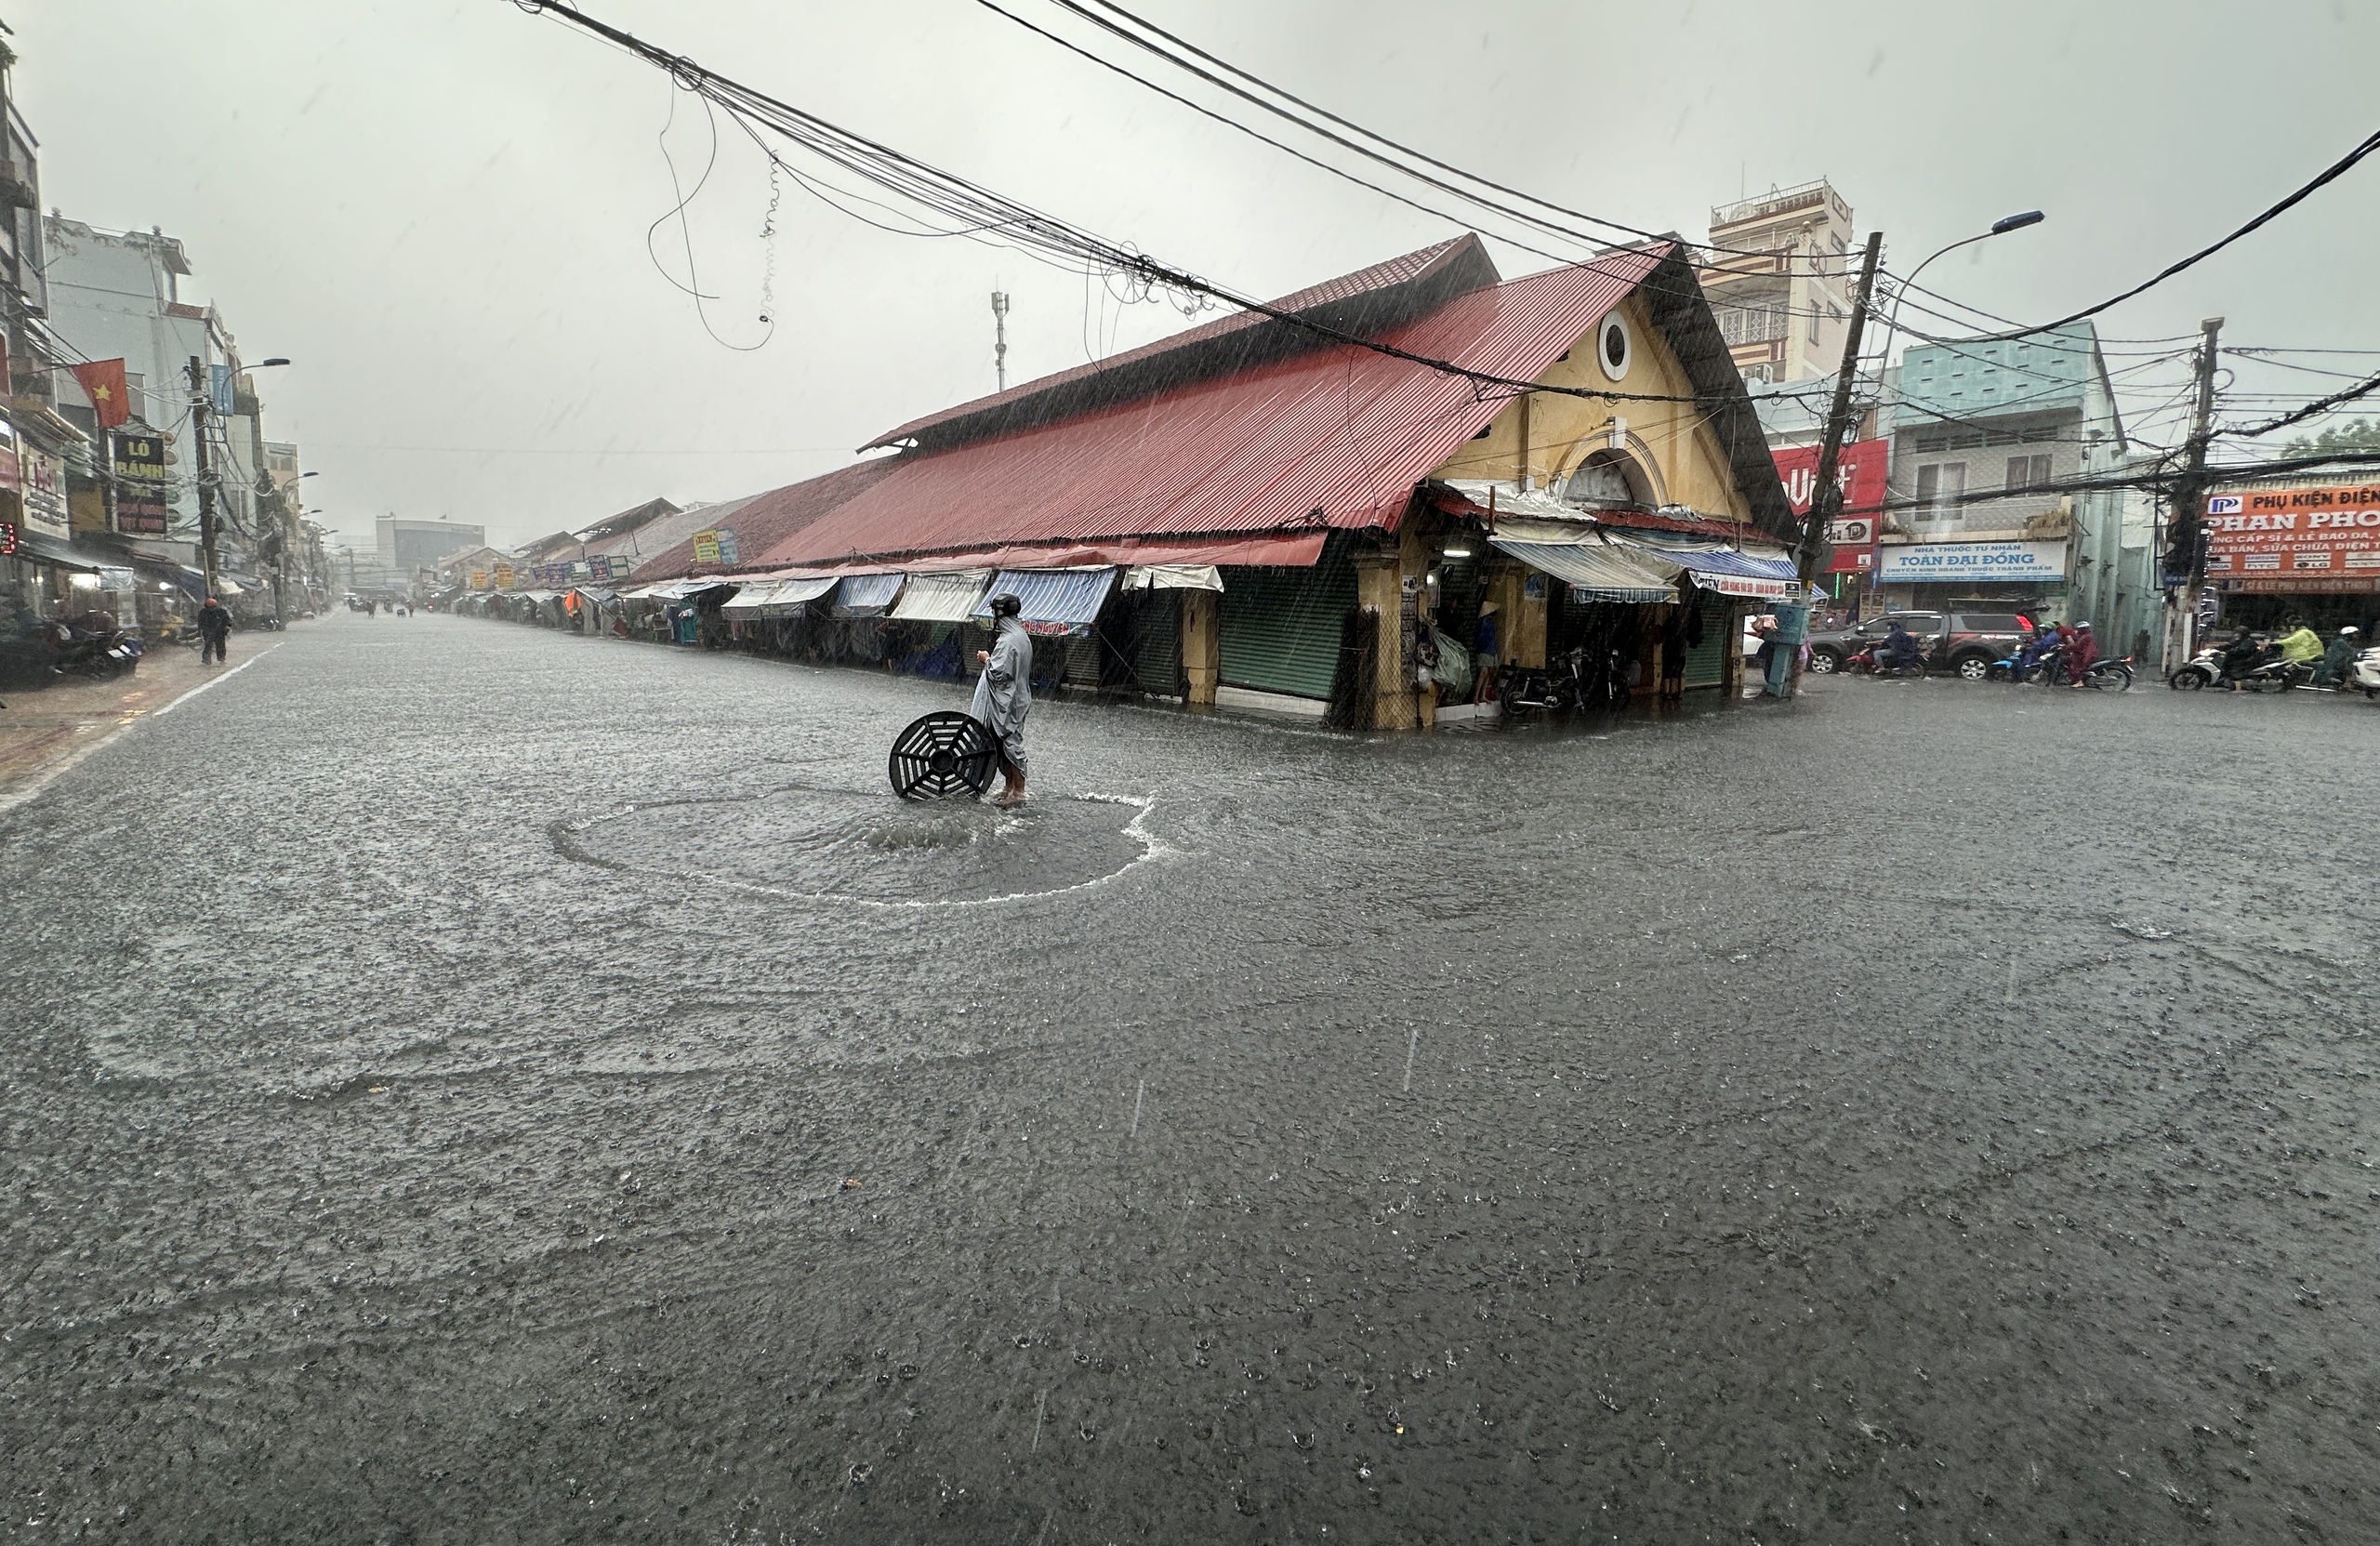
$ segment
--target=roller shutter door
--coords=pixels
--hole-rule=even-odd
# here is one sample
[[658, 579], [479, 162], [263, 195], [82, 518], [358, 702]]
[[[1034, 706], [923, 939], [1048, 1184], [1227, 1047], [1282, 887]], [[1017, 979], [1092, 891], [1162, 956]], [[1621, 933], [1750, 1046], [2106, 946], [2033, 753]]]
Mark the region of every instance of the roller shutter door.
[[1686, 654], [1684, 684], [1687, 689], [1720, 687], [1725, 683], [1726, 650], [1737, 646], [1738, 625], [1734, 602], [1708, 590], [1699, 595], [1703, 628], [1702, 643], [1689, 648]]
[[1143, 604], [1144, 609], [1138, 620], [1141, 630], [1138, 658], [1133, 666], [1141, 690], [1153, 694], [1180, 696], [1184, 691], [1182, 654], [1182, 590], [1153, 591]]
[[1338, 662], [1344, 616], [1356, 601], [1355, 572], [1342, 553], [1327, 552], [1314, 568], [1224, 568], [1220, 636], [1221, 681], [1227, 685], [1318, 699], [1329, 698]]

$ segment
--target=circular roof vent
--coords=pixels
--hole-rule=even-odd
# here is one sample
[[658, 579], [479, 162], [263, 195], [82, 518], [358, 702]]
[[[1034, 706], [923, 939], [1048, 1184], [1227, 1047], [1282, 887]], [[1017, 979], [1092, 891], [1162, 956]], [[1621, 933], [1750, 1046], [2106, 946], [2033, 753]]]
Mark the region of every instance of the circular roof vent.
[[1626, 320], [1616, 311], [1605, 317], [1598, 328], [1596, 356], [1604, 375], [1614, 382], [1626, 378], [1633, 357], [1633, 341]]

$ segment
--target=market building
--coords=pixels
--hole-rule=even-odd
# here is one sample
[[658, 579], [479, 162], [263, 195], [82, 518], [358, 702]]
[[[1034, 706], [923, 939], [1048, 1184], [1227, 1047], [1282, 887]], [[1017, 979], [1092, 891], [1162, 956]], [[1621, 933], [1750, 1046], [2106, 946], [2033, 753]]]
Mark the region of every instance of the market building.
[[871, 482], [757, 557], [776, 604], [877, 627], [885, 657], [933, 671], [959, 660], [994, 590], [1018, 591], [1029, 628], [1069, 641], [1047, 667], [1074, 685], [1329, 715], [1348, 726], [1399, 728], [1485, 707], [1498, 665], [1537, 666], [1573, 649], [1642, 690], [1677, 675], [1688, 689], [1726, 687], [1740, 667], [1735, 641], [1743, 610], [1798, 591], [1784, 552], [1793, 521], [1742, 380], [1681, 244], [1657, 241], [1522, 279], [1501, 280], [1476, 237], [1462, 236], [1282, 298], [1265, 313], [1237, 313], [1149, 346], [915, 419], [878, 437]]
[[1877, 598], [1885, 608], [2023, 611], [2069, 622], [2091, 621], [2103, 641], [2126, 645], [2158, 622], [2148, 531], [2141, 509], [2120, 486], [2082, 487], [2098, 479], [2114, 485], [2132, 465], [2125, 436], [2095, 329], [2088, 321], [2018, 339], [1909, 349], [1903, 356], [1893, 403], [1890, 494], [1873, 561]]

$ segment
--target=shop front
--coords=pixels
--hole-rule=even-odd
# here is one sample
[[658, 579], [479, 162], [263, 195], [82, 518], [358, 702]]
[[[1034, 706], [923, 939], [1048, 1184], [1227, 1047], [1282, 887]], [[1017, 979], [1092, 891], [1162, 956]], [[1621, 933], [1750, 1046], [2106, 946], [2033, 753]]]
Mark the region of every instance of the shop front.
[[2209, 535], [2205, 579], [2218, 601], [2217, 626], [2269, 629], [2298, 620], [2325, 634], [2349, 625], [2372, 633], [2380, 622], [2380, 483], [2228, 488], [2209, 497], [2206, 509]]
[[2056, 615], [2064, 609], [2069, 577], [2068, 543], [2055, 540], [1994, 540], [1893, 543], [1889, 538], [1876, 552], [1876, 583], [1884, 610], [1986, 610]]

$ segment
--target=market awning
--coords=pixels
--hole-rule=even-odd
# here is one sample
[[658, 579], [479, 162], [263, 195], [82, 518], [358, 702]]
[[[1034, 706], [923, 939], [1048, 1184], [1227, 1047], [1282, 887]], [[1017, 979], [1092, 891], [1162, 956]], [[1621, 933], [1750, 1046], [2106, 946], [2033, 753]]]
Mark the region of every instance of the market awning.
[[901, 590], [906, 576], [899, 573], [852, 574], [842, 577], [833, 612], [837, 618], [859, 618], [879, 616], [892, 606]]
[[89, 573], [97, 573], [104, 565], [100, 559], [75, 549], [69, 544], [19, 527], [17, 557]]
[[1576, 598], [1587, 601], [1630, 603], [1658, 603], [1676, 600], [1675, 588], [1656, 572], [1636, 562], [1631, 554], [1606, 545], [1576, 543], [1555, 544], [1527, 543], [1491, 536], [1488, 541], [1498, 549], [1567, 584]]
[[588, 587], [575, 588], [575, 593], [588, 601], [599, 606], [613, 605], [618, 599], [615, 592], [607, 588]]
[[1020, 620], [1031, 633], [1062, 634], [1083, 631], [1094, 621], [1114, 586], [1117, 570], [1109, 568], [1049, 572], [1002, 570], [986, 591], [986, 600], [973, 610], [974, 620], [989, 623], [988, 596], [1012, 591], [1021, 601]]
[[1130, 568], [1120, 583], [1124, 590], [1160, 589], [1199, 589], [1220, 592], [1225, 588], [1218, 567], [1211, 565], [1170, 564], [1153, 564]]
[[965, 622], [973, 615], [990, 575], [986, 571], [976, 570], [955, 574], [921, 575], [911, 576], [891, 615], [895, 620], [932, 622]]
[[1778, 598], [1797, 596], [1802, 590], [1795, 566], [1791, 559], [1752, 554], [1712, 543], [1691, 540], [1665, 540], [1649, 535], [1614, 532], [1610, 539], [1651, 562], [1689, 571], [1698, 586], [1731, 596]]
[[747, 585], [723, 605], [722, 611], [742, 615], [797, 615], [805, 611], [808, 603], [830, 591], [839, 581], [831, 577], [789, 579]]

